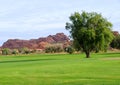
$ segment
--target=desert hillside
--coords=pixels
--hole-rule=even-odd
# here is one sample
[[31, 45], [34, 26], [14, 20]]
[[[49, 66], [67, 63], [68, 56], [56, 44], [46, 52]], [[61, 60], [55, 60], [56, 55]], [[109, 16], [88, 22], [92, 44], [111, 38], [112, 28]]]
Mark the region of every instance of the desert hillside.
[[58, 33], [55, 35], [50, 35], [46, 37], [41, 37], [37, 39], [24, 40], [16, 39], [10, 39], [5, 42], [2, 46], [2, 48], [4, 48], [17, 49], [21, 48], [26, 47], [30, 49], [44, 49], [46, 45], [47, 46], [49, 44], [60, 43], [64, 44], [68, 42], [69, 42], [69, 38], [63, 33]]

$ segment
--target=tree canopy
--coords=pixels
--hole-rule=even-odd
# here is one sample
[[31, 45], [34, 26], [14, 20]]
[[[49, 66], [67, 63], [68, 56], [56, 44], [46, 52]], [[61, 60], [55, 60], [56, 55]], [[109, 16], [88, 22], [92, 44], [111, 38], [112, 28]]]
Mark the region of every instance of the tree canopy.
[[112, 40], [113, 39], [113, 35], [111, 31], [112, 26], [111, 22], [110, 22], [105, 18], [102, 17], [102, 15], [95, 12], [90, 12], [90, 13], [83, 11], [81, 14], [77, 12], [76, 12], [69, 17], [70, 20], [71, 21], [66, 23], [66, 29], [69, 30], [70, 33], [72, 38], [73, 38], [74, 42], [75, 46], [76, 44], [77, 49], [81, 49], [86, 53], [86, 57], [89, 58], [90, 56], [90, 52], [93, 51], [106, 50], [108, 46]]

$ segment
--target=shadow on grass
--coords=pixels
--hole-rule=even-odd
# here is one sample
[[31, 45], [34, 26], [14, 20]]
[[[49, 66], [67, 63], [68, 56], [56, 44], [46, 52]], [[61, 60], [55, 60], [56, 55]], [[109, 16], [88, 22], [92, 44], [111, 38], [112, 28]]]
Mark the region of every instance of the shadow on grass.
[[31, 60], [19, 60], [7, 61], [0, 61], [0, 63], [10, 63], [23, 62], [28, 62], [41, 61], [49, 61], [58, 60], [56, 59], [35, 59]]

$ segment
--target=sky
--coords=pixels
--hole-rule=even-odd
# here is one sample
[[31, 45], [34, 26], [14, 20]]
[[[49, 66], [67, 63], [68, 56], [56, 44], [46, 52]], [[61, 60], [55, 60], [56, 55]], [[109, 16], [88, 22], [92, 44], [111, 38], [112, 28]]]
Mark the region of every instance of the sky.
[[69, 22], [69, 16], [75, 12], [79, 12], [81, 13], [82, 11], [91, 12], [95, 12], [100, 13], [111, 22], [112, 22], [113, 26], [112, 30], [115, 31], [119, 31], [120, 33], [120, 0], [0, 0], [0, 46], [6, 41], [9, 39], [31, 39], [35, 38], [36, 39], [40, 37], [44, 37], [50, 35], [50, 34], [53, 35], [57, 33], [62, 32], [66, 34], [67, 35], [69, 35], [69, 33], [66, 29], [65, 31], [65, 23], [68, 22]]

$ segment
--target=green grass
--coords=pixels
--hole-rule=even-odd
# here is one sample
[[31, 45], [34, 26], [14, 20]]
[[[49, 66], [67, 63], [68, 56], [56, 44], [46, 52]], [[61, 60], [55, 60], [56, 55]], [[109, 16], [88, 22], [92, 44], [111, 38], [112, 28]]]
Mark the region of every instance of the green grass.
[[8, 56], [0, 56], [0, 85], [120, 85], [120, 53], [104, 53], [100, 54], [92, 54], [91, 57], [92, 58], [86, 59], [84, 54], [71, 54], [73, 55], [65, 54], [36, 54], [26, 55]]

